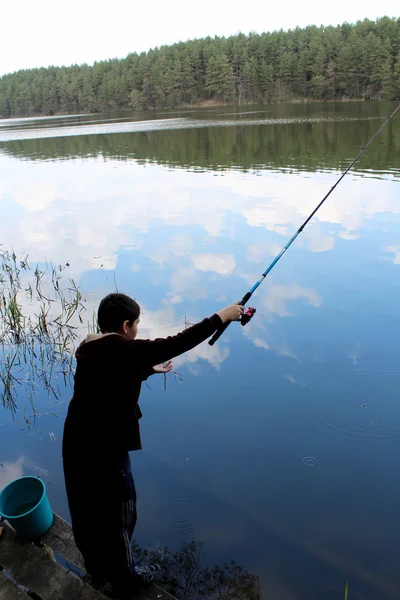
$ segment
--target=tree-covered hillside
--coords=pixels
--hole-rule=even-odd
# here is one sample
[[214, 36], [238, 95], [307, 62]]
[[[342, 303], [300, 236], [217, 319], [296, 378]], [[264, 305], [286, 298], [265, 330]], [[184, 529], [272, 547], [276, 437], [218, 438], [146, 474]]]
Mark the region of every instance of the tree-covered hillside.
[[174, 107], [205, 102], [260, 103], [288, 101], [296, 99], [400, 99], [400, 19], [384, 17], [376, 21], [364, 20], [353, 25], [345, 23], [336, 27], [313, 26], [286, 31], [248, 35], [240, 34], [226, 38], [208, 38], [179, 43], [151, 50], [140, 54], [132, 53], [125, 58], [98, 62], [91, 66], [53, 67], [20, 71], [0, 78], [0, 117], [82, 113], [113, 110]]

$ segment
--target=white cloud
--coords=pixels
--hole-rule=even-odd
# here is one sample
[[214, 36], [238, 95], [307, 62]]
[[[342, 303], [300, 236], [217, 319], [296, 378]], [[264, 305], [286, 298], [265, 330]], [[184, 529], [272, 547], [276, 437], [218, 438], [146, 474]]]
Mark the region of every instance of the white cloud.
[[326, 251], [332, 249], [335, 243], [335, 239], [331, 236], [319, 236], [308, 240], [308, 249], [313, 252], [321, 252]]
[[390, 246], [386, 246], [383, 250], [386, 252], [394, 254], [393, 263], [396, 264], [400, 264], [400, 245], [392, 245]]
[[298, 362], [300, 363], [301, 362], [297, 355], [294, 354], [288, 347], [284, 346], [285, 347], [277, 347], [276, 349], [280, 357], [281, 356], [291, 358], [292, 358]]
[[198, 254], [196, 255], [192, 255], [192, 261], [196, 269], [200, 271], [210, 271], [224, 275], [232, 273], [237, 265], [233, 255], [225, 254]]
[[39, 476], [43, 478], [47, 477], [48, 471], [39, 467], [39, 466], [26, 456], [21, 456], [13, 462], [4, 462], [2, 468], [0, 465], [0, 490], [13, 481], [21, 477], [31, 470]]
[[170, 245], [166, 243], [161, 244], [157, 244], [150, 249], [152, 250], [143, 252], [143, 255], [147, 256], [151, 260], [156, 263], [160, 265], [164, 265], [168, 261], [170, 257]]
[[270, 349], [270, 346], [267, 341], [259, 337], [257, 337], [252, 340], [255, 346], [261, 348], [268, 350]]
[[301, 298], [306, 300], [307, 302], [315, 307], [320, 307], [322, 303], [322, 300], [315, 290], [311, 289], [295, 284], [272, 284], [266, 287], [266, 292], [261, 298], [262, 306], [269, 312], [281, 317], [288, 316], [293, 316], [288, 305], [290, 301]]
[[174, 269], [170, 282], [171, 287], [171, 291], [169, 295], [175, 299], [175, 304], [180, 297], [182, 302], [186, 298], [186, 300], [197, 300], [207, 297], [207, 292], [205, 286], [200, 283], [200, 280], [195, 268], [178, 266], [178, 267]]
[[176, 304], [180, 303], [184, 301], [184, 297], [180, 294], [176, 293], [170, 293], [172, 294], [165, 299], [164, 298], [164, 303], [166, 303], [166, 305], [169, 301], [172, 304]]
[[194, 241], [192, 237], [186, 234], [182, 234], [172, 238], [170, 245], [171, 252], [177, 256], [184, 256], [191, 252], [194, 248]]
[[359, 234], [354, 232], [343, 230], [345, 231], [340, 232], [339, 234], [341, 238], [348, 240], [355, 240], [359, 238]]
[[266, 255], [273, 256], [277, 256], [282, 249], [282, 245], [276, 243], [260, 242], [262, 243], [252, 244], [248, 245], [247, 250], [247, 259], [251, 262], [259, 263], [265, 261]]

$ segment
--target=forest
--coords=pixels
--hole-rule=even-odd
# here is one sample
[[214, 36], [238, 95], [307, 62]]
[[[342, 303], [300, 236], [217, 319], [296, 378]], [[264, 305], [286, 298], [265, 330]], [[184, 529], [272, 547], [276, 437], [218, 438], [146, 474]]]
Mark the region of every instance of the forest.
[[392, 100], [400, 98], [400, 18], [383, 17], [374, 21], [366, 19], [355, 24], [344, 23], [337, 26], [311, 26], [289, 30], [258, 34], [254, 33], [194, 40], [153, 49], [147, 52], [130, 54], [125, 58], [95, 62], [91, 67], [87, 64], [24, 70], [2, 76], [0, 80], [0, 118], [44, 115], [92, 113], [116, 110], [141, 110], [227, 103], [237, 104], [324, 100]]

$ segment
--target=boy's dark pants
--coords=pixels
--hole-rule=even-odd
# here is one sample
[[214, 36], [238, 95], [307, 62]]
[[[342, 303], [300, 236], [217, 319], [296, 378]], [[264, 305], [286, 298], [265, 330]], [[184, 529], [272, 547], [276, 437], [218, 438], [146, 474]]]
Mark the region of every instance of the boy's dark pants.
[[131, 587], [134, 583], [135, 568], [130, 543], [137, 519], [136, 506], [136, 494], [129, 455], [127, 454], [118, 457], [78, 456], [64, 456], [64, 472], [73, 532], [76, 544], [83, 556], [87, 572], [95, 580], [109, 579], [114, 586], [123, 589]]

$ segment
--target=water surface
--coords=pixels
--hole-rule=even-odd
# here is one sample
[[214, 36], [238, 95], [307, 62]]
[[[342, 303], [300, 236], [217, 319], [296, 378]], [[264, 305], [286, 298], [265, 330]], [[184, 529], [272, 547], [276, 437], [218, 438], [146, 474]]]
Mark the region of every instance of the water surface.
[[[172, 548], [193, 537], [204, 543], [206, 564], [233, 559], [260, 576], [265, 597], [293, 600], [342, 598], [346, 579], [354, 599], [400, 598], [397, 557], [400, 549], [398, 462], [400, 447], [399, 370], [400, 212], [400, 118], [394, 119], [358, 162], [251, 300], [257, 315], [247, 327], [234, 324], [215, 346], [203, 345], [174, 361], [185, 382], [169, 377], [166, 392], [161, 378], [152, 378], [142, 394], [144, 451], [131, 454], [139, 496], [139, 521], [135, 538], [142, 544], [166, 544]], [[79, 284], [90, 316], [103, 295], [117, 288], [137, 298], [143, 309], [141, 336], [166, 336], [242, 297], [393, 109], [392, 103], [341, 103], [337, 104], [209, 108], [202, 110], [121, 113], [0, 121], [0, 238], [3, 246], [28, 253], [33, 265], [46, 260], [68, 266], [65, 272]], [[47, 482], [53, 510], [69, 518], [61, 469], [61, 436], [70, 390], [63, 388], [61, 403], [51, 403], [39, 389], [36, 402], [48, 413], [39, 418], [37, 434], [16, 425], [4, 410], [1, 414], [0, 486], [21, 474], [38, 473]], [[111, 400], [109, 410], [118, 410], [117, 399]]]

